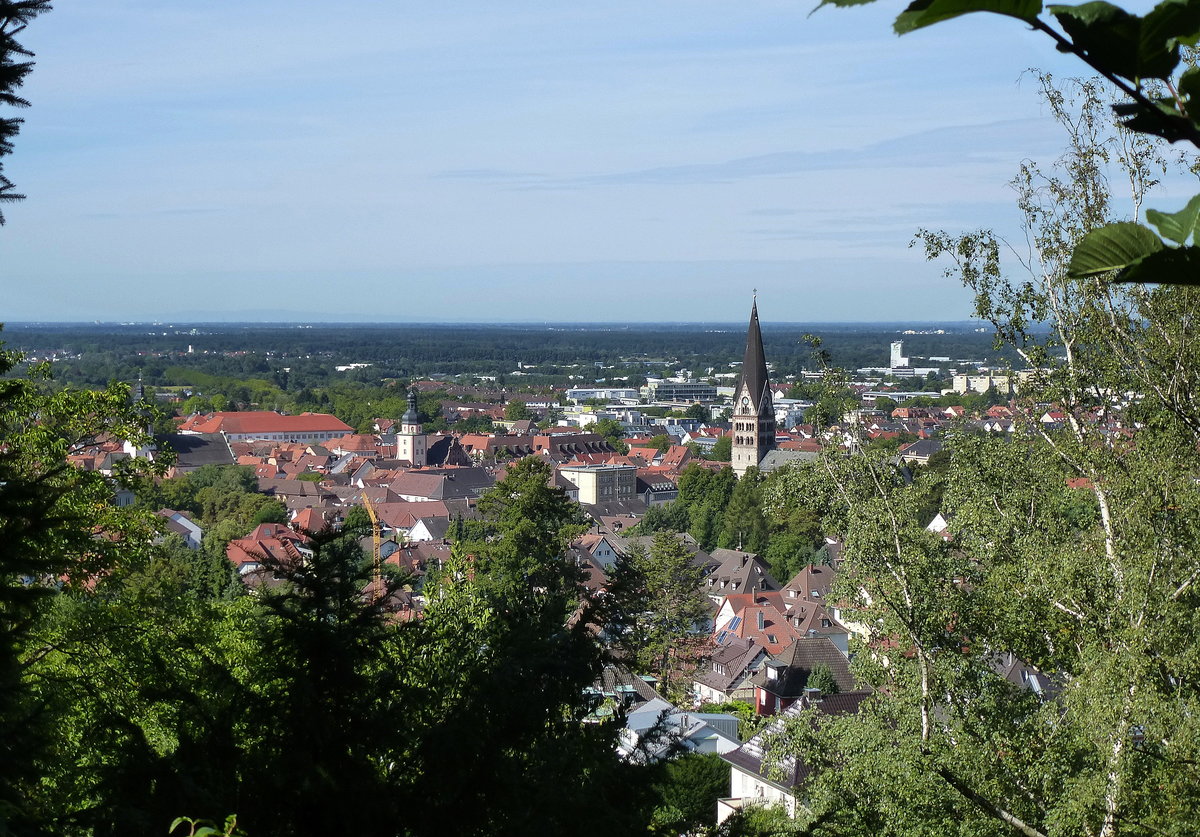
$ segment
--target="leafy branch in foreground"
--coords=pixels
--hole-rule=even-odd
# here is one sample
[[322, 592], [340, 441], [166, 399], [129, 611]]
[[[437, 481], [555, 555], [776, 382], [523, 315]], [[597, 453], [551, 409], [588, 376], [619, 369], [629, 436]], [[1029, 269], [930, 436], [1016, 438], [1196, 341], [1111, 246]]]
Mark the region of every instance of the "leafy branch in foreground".
[[[1200, 70], [1184, 52], [1200, 43], [1200, 0], [1164, 0], [1144, 15], [1136, 15], [1103, 0], [1076, 5], [1044, 5], [1038, 0], [914, 0], [894, 21], [895, 32], [903, 34], [973, 12], [987, 12], [1017, 19], [1049, 37], [1059, 51], [1076, 56], [1128, 99], [1112, 106], [1124, 129], [1200, 148]], [[1194, 236], [1200, 204], [1199, 194], [1182, 210], [1172, 214], [1148, 209], [1147, 221], [1159, 231], [1133, 221], [1118, 221], [1089, 232], [1079, 243], [1069, 266], [1072, 277], [1107, 276], [1117, 282], [1200, 285], [1200, 248]], [[851, 6], [872, 0], [825, 0], [820, 5]]]

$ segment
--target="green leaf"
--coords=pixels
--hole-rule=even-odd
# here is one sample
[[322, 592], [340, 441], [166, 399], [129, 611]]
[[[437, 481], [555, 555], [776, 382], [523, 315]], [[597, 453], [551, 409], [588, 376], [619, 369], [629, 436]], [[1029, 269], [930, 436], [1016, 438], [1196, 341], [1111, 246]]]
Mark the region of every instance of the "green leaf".
[[1143, 41], [1148, 42], [1158, 42], [1169, 48], [1177, 42], [1192, 43], [1200, 33], [1200, 4], [1192, 0], [1164, 0], [1145, 16], [1143, 24]]
[[1142, 258], [1120, 272], [1114, 282], [1147, 283], [1200, 286], [1200, 247], [1189, 246], [1178, 248], [1167, 248]]
[[1145, 106], [1136, 102], [1121, 103], [1112, 106], [1117, 116], [1124, 117], [1120, 125], [1132, 131], [1161, 137], [1172, 143], [1179, 141], [1191, 141], [1197, 135], [1197, 129], [1193, 121], [1179, 114], [1172, 100], [1159, 100], [1155, 106]]
[[1076, 47], [1101, 68], [1134, 81], [1146, 78], [1168, 79], [1180, 60], [1178, 46], [1168, 33], [1187, 25], [1184, 14], [1171, 15], [1167, 10], [1151, 22], [1102, 0], [1096, 0], [1077, 6], [1053, 5], [1046, 9], [1053, 14]]
[[1136, 261], [1163, 249], [1163, 242], [1149, 228], [1133, 222], [1117, 222], [1089, 232], [1074, 249], [1068, 271], [1070, 276], [1077, 277], [1099, 274], [1127, 267]]
[[1196, 103], [1200, 103], [1200, 68], [1191, 68], [1182, 74], [1177, 83], [1177, 89], [1180, 96], [1184, 97], [1188, 104]]
[[938, 22], [974, 12], [989, 12], [1013, 17], [1032, 23], [1043, 8], [1040, 0], [915, 0], [897, 18], [894, 24], [894, 29], [897, 34], [905, 34], [912, 31]]
[[1174, 214], [1170, 214], [1149, 208], [1146, 213], [1147, 221], [1157, 229], [1162, 237], [1181, 245], [1185, 244], [1195, 231], [1200, 212], [1200, 195], [1196, 195], [1188, 203], [1184, 209]]
[[168, 833], [173, 833], [180, 824], [192, 822], [191, 818], [182, 816], [176, 818], [171, 824]]

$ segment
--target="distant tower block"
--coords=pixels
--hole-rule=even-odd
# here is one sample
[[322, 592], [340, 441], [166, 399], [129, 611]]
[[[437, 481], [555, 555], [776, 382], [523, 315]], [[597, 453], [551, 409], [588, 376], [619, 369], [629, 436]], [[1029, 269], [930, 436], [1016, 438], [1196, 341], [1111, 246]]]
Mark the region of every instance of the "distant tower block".
[[773, 450], [776, 444], [773, 400], [763, 347], [755, 298], [752, 308], [748, 331], [746, 348], [739, 381], [736, 387], [732, 418], [733, 436], [731, 451], [731, 465], [736, 475], [741, 478], [750, 467], [756, 467], [768, 451]]
[[891, 357], [890, 368], [900, 368], [909, 366], [909, 358], [903, 356], [903, 341], [895, 341], [891, 343]]

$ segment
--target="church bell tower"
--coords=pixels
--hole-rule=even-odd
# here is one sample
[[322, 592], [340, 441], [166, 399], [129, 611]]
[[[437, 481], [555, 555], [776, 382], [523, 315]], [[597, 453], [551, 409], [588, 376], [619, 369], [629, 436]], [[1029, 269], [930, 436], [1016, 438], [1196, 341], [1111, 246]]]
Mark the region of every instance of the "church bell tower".
[[731, 452], [731, 465], [736, 475], [741, 478], [750, 467], [756, 467], [767, 452], [775, 448], [775, 416], [760, 328], [755, 294], [751, 312], [745, 352], [740, 377], [735, 391], [732, 417], [733, 437]]
[[418, 414], [415, 389], [410, 389], [408, 394], [407, 409], [401, 418], [400, 427], [396, 433], [397, 459], [407, 461], [414, 467], [422, 467], [426, 464], [427, 442]]

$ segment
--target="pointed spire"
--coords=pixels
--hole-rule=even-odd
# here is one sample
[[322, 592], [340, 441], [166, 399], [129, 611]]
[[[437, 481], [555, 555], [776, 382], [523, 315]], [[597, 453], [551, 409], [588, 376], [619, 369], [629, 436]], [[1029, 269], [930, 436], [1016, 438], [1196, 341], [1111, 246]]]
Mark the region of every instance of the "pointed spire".
[[[767, 389], [769, 381], [758, 316], [755, 290], [748, 330], [746, 346], [741, 373], [742, 377], [741, 382], [746, 385], [755, 410], [761, 408], [763, 395]], [[741, 391], [740, 384], [737, 391]]]

